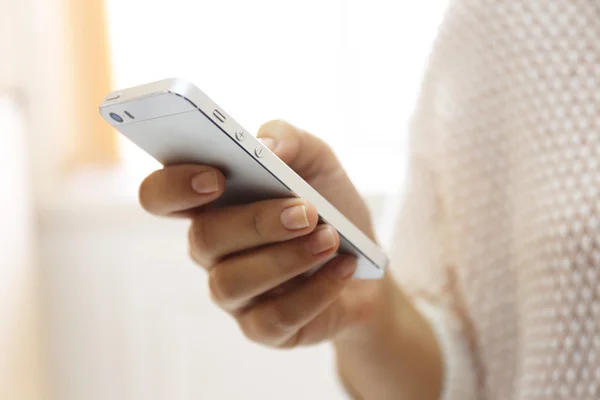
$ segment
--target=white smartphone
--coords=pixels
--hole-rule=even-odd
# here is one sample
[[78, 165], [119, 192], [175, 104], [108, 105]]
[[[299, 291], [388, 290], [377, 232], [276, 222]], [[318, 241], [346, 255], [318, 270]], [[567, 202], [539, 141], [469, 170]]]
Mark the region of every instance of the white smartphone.
[[358, 279], [376, 279], [382, 277], [389, 260], [379, 247], [297, 174], [242, 127], [198, 88], [183, 79], [168, 79], [108, 94], [100, 107], [102, 117], [125, 136], [164, 165], [191, 163], [211, 165], [221, 169], [227, 178], [226, 190], [222, 197], [215, 202], [216, 206], [243, 204], [275, 198], [299, 197], [314, 204], [322, 221], [329, 224], [338, 231], [341, 239], [340, 252], [354, 254], [358, 259], [358, 267], [354, 277]]

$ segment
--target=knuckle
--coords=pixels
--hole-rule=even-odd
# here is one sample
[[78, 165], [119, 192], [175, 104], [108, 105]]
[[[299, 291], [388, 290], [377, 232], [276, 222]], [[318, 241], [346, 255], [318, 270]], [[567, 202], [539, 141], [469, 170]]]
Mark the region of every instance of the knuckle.
[[152, 212], [152, 188], [155, 184], [156, 178], [159, 172], [155, 171], [150, 175], [143, 180], [138, 190], [138, 196], [139, 202], [143, 209], [148, 212]]
[[274, 119], [266, 122], [261, 125], [259, 129], [259, 132], [268, 131], [278, 128], [284, 127], [288, 124], [283, 120], [279, 119]]
[[288, 332], [290, 321], [268, 309], [253, 309], [238, 320], [239, 325], [247, 338], [253, 341], [273, 346], [280, 343], [281, 339]]
[[194, 243], [194, 234], [193, 225], [189, 225], [191, 226], [188, 229], [188, 252], [189, 256], [194, 262], [199, 263], [199, 261], [196, 255]]
[[194, 245], [194, 235], [192, 225], [188, 230], [188, 254], [190, 259], [199, 266], [204, 267], [202, 268], [208, 269], [213, 266], [214, 262], [211, 258], [205, 257], [198, 253], [196, 248]]
[[280, 262], [283, 266], [281, 267], [288, 269], [288, 272], [295, 273], [302, 272], [314, 265], [314, 257], [306, 248], [306, 238], [304, 237], [290, 243], [290, 250], [282, 255]]
[[297, 247], [293, 242], [280, 247], [275, 247], [264, 252], [261, 259], [262, 263], [276, 269], [278, 273], [283, 276], [292, 275], [297, 271], [300, 271], [303, 263], [299, 261], [295, 247]]
[[265, 317], [267, 328], [274, 334], [279, 335], [283, 333], [287, 333], [291, 331], [295, 326], [297, 322], [295, 317], [292, 313], [288, 312], [282, 308], [273, 306], [265, 310]]
[[278, 273], [282, 276], [294, 277], [310, 269], [313, 263], [312, 258], [304, 248], [304, 243], [300, 240], [295, 240], [285, 244], [281, 247], [268, 251], [264, 252], [264, 264], [267, 265], [273, 266], [277, 269]]
[[286, 340], [282, 341], [281, 342], [276, 344], [275, 347], [279, 349], [283, 349], [287, 350], [292, 349], [299, 347], [300, 347], [302, 341], [303, 333], [304, 328], [302, 328], [291, 337]]
[[321, 150], [322, 151], [324, 155], [333, 156], [335, 156], [335, 154], [331, 146], [326, 142], [319, 138], [316, 139], [319, 141]]
[[295, 320], [288, 314], [280, 311], [276, 308], [271, 308], [259, 310], [255, 308], [237, 317], [237, 323], [245, 337], [251, 341], [273, 347], [278, 348], [288, 348], [293, 347], [297, 344], [295, 342], [291, 347], [288, 339], [295, 330]]
[[222, 305], [226, 305], [233, 302], [235, 299], [235, 295], [227, 280], [220, 268], [215, 268], [210, 271], [208, 278], [208, 282], [209, 290], [211, 297], [217, 304]]
[[295, 127], [286, 121], [280, 119], [276, 119], [267, 122], [262, 125], [259, 129], [258, 137], [262, 137], [262, 136], [271, 134], [276, 135], [285, 135], [294, 134], [296, 131]]
[[192, 248], [194, 253], [203, 256], [203, 258], [210, 258], [211, 252], [213, 251], [214, 245], [212, 241], [211, 231], [208, 227], [206, 219], [200, 216], [193, 219], [191, 228], [190, 239], [190, 245]]
[[252, 223], [252, 229], [258, 237], [263, 238], [268, 238], [269, 236], [267, 220], [266, 214], [268, 213], [268, 208], [261, 206], [257, 206], [253, 214]]
[[332, 147], [326, 142], [320, 138], [309, 133], [304, 132], [304, 134], [312, 137], [316, 144], [316, 149], [318, 154], [317, 157], [319, 159], [338, 159]]
[[248, 316], [250, 315], [246, 314], [235, 318], [241, 331], [247, 339], [253, 342], [259, 343], [263, 343], [264, 341], [260, 336], [256, 327], [255, 319], [254, 315]]

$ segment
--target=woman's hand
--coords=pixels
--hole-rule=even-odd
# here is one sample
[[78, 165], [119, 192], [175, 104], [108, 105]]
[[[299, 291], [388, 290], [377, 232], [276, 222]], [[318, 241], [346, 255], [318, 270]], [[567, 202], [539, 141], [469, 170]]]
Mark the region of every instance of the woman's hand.
[[[164, 216], [186, 216], [192, 220], [189, 236], [191, 257], [208, 272], [208, 282], [213, 299], [217, 305], [234, 317], [247, 337], [256, 342], [273, 347], [287, 348], [334, 339], [340, 375], [355, 398], [374, 399], [437, 399], [440, 395], [442, 370], [440, 353], [431, 327], [410, 303], [388, 274], [381, 281], [360, 281], [351, 279], [356, 267], [354, 258], [347, 256], [337, 256], [309, 278], [306, 273], [336, 254], [340, 240], [336, 230], [326, 225], [317, 225], [318, 215], [313, 205], [296, 198], [269, 200], [246, 205], [215, 209], [209, 206], [226, 190], [224, 175], [213, 167], [201, 165], [180, 165], [165, 168], [150, 175], [143, 183], [140, 190], [141, 205], [151, 213]], [[276, 154], [369, 236], [374, 237], [367, 207], [328, 146], [318, 139], [281, 121], [264, 124], [258, 135]]]
[[[212, 167], [201, 165], [180, 165], [167, 167], [152, 174], [140, 186], [140, 200], [143, 207], [152, 214], [164, 216], [188, 216], [192, 222], [189, 234], [190, 251], [193, 259], [208, 272], [208, 282], [213, 301], [237, 320], [242, 330], [250, 340], [274, 347], [291, 347], [316, 343], [333, 338], [344, 329], [367, 320], [379, 300], [379, 281], [355, 281], [351, 279], [356, 267], [355, 260], [349, 256], [335, 257], [308, 279], [305, 273], [331, 258], [338, 250], [340, 239], [334, 228], [318, 224], [318, 213], [312, 204], [297, 198], [268, 200], [246, 205], [215, 209], [207, 206], [227, 190], [223, 173]], [[367, 207], [328, 146], [319, 139], [284, 122], [274, 121], [263, 125], [258, 135], [268, 147], [369, 236], [374, 237]]]

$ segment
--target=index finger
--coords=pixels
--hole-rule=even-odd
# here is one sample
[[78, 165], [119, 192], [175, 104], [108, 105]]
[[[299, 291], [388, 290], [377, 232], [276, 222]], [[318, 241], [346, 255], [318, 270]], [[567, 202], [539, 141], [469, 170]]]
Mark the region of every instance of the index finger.
[[142, 183], [139, 190], [139, 202], [145, 210], [153, 215], [166, 216], [172, 216], [208, 204], [221, 196], [225, 188], [225, 177], [220, 171], [213, 167], [203, 165], [181, 164], [183, 165], [168, 166], [149, 175]]

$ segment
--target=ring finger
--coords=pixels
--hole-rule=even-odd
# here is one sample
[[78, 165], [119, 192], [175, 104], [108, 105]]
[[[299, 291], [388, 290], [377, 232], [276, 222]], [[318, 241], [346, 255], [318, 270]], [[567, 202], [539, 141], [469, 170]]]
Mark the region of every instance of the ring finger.
[[311, 235], [286, 242], [265, 247], [229, 258], [212, 268], [209, 273], [209, 285], [213, 299], [219, 306], [229, 311], [236, 311], [247, 305], [254, 298], [300, 275], [325, 262], [335, 254], [339, 245], [339, 237], [336, 231], [328, 225], [318, 227]]

